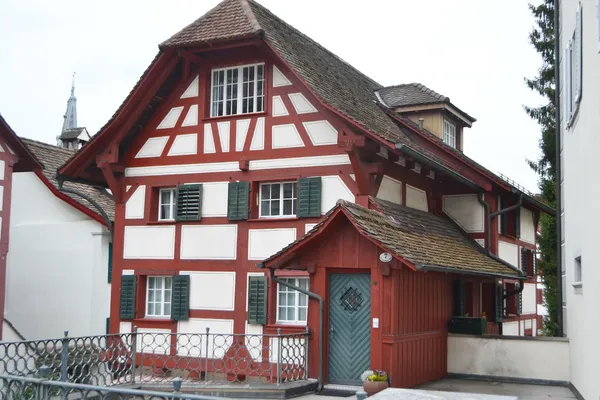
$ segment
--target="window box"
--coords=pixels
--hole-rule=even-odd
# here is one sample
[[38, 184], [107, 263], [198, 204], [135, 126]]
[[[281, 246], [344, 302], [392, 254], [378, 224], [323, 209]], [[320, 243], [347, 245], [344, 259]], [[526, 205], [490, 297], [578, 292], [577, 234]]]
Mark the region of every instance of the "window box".
[[452, 317], [449, 323], [448, 328], [449, 333], [465, 334], [474, 335], [482, 335], [487, 334], [487, 318], [463, 317]]

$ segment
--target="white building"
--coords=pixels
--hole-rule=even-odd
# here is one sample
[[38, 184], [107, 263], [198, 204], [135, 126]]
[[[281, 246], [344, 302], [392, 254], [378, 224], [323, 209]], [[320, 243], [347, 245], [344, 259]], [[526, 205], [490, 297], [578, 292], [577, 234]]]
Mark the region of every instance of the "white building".
[[[101, 334], [106, 331], [110, 303], [109, 231], [106, 221], [90, 203], [78, 196], [61, 192], [55, 178], [56, 170], [72, 156], [75, 152], [43, 143], [22, 139], [29, 149], [44, 166], [44, 171], [14, 173], [13, 178], [10, 229], [11, 236], [7, 266], [7, 280], [5, 318], [26, 339], [62, 337], [64, 329], [72, 336]], [[66, 183], [65, 188], [77, 190], [99, 203], [112, 220], [114, 212], [114, 204], [110, 196], [103, 190], [80, 184]]]
[[561, 217], [563, 309], [564, 332], [570, 339], [571, 382], [585, 399], [596, 399], [600, 398], [600, 387], [597, 382], [600, 359], [600, 343], [598, 339], [600, 320], [597, 316], [600, 303], [600, 291], [594, 285], [600, 281], [600, 248], [596, 234], [596, 226], [600, 221], [600, 205], [596, 200], [600, 191], [596, 174], [600, 136], [597, 131], [600, 124], [600, 113], [598, 109], [600, 102], [600, 19], [598, 12], [599, 3], [591, 0], [579, 1], [560, 1], [560, 17], [559, 32], [560, 58], [561, 148]]

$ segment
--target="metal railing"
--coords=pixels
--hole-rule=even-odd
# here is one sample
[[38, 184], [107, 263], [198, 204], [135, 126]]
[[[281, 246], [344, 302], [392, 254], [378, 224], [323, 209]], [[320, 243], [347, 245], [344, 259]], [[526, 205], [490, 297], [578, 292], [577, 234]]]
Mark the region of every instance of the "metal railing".
[[60, 339], [0, 343], [0, 374], [32, 378], [38, 378], [43, 366], [48, 380], [107, 387], [128, 384], [151, 384], [155, 387], [169, 386], [173, 378], [180, 378], [185, 386], [194, 385], [245, 383], [277, 384], [308, 379], [308, 347], [309, 331], [284, 335], [279, 328], [276, 334], [227, 334], [211, 333], [208, 327], [204, 333], [158, 333], [139, 330], [135, 328], [134, 333], [80, 337], [69, 337], [68, 332]]
[[535, 194], [526, 188], [507, 176], [499, 172], [498, 176], [504, 181], [510, 185], [514, 187], [525, 194], [531, 197], [535, 198], [536, 196]]
[[[181, 382], [176, 381], [172, 382], [172, 391], [152, 391], [137, 389], [130, 389], [119, 387], [104, 387], [49, 380], [49, 376], [41, 378], [34, 378], [5, 375], [0, 375], [0, 400], [47, 400], [64, 399], [73, 400], [77, 399], [102, 400], [198, 400], [222, 400], [222, 398], [180, 392]], [[40, 372], [49, 375], [50, 371], [48, 367], [43, 367]]]

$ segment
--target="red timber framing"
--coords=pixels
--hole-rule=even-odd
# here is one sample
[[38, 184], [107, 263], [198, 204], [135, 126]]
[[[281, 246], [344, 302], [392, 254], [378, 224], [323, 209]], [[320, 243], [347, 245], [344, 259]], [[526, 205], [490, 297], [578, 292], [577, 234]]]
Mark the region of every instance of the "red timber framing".
[[[9, 242], [11, 207], [12, 179], [14, 172], [38, 171], [42, 169], [41, 165], [0, 115], [0, 203], [1, 207], [0, 212], [0, 309], [3, 314], [5, 307], [6, 279], [6, 270], [7, 256], [9, 248]], [[0, 324], [0, 341], [2, 338], [2, 324]], [[4, 316], [2, 313], [2, 322]]]
[[[190, 307], [189, 318], [232, 321], [232, 333], [247, 332], [247, 288], [249, 274], [262, 274], [255, 266], [261, 260], [252, 256], [251, 231], [282, 229], [294, 232], [294, 239], [304, 235], [309, 225], [317, 224], [321, 218], [259, 218], [259, 191], [261, 183], [294, 181], [308, 177], [329, 177], [344, 189], [334, 194], [368, 207], [368, 196], [377, 196], [385, 178], [390, 178], [400, 183], [402, 204], [408, 204], [407, 193], [411, 188], [423, 194], [422, 210], [443, 216], [443, 196], [449, 194], [475, 194], [473, 189], [458, 181], [445, 171], [421, 164], [320, 99], [289, 65], [266, 42], [221, 43], [209, 48], [188, 49], [178, 53], [168, 50], [160, 53], [112, 119], [71, 161], [60, 169], [60, 174], [71, 179], [105, 185], [111, 189], [116, 199], [110, 331], [115, 332], [135, 326], [177, 332], [182, 324], [168, 319], [146, 318], [146, 284], [148, 276], [171, 276], [186, 272], [210, 272], [233, 273], [235, 290], [232, 307], [217, 309]], [[336, 220], [338, 232], [322, 238], [311, 259], [302, 261], [299, 265], [314, 265], [309, 271], [284, 271], [285, 276], [310, 276], [310, 290], [326, 296], [329, 275], [334, 272], [365, 272], [371, 275], [373, 316], [381, 318], [381, 328], [371, 330], [371, 368], [383, 368], [394, 377], [394, 386], [410, 386], [446, 375], [447, 322], [452, 315], [452, 275], [436, 272], [415, 272], [414, 267], [394, 261], [390, 270], [380, 265], [377, 246], [358, 234], [347, 222]], [[160, 189], [199, 183], [206, 184], [238, 182], [250, 182], [249, 219], [232, 222], [222, 213], [202, 216], [202, 220], [181, 222], [158, 220]], [[264, 111], [232, 116], [210, 117], [212, 69], [264, 64]], [[184, 227], [235, 225], [235, 256], [228, 259], [190, 259], [182, 256]], [[172, 227], [172, 251], [165, 256], [126, 255], [126, 228]], [[447, 162], [484, 192], [492, 212], [497, 210], [497, 193], [507, 188], [454, 156]], [[136, 307], [133, 320], [121, 321], [118, 316], [122, 273], [135, 275], [137, 280]], [[492, 305], [482, 304], [483, 284], [490, 284], [489, 278], [468, 278], [471, 316], [478, 316]], [[270, 285], [268, 324], [261, 328], [265, 332], [305, 330], [304, 326], [278, 324], [276, 318], [276, 285]], [[314, 333], [309, 344], [310, 353], [316, 355], [318, 315], [314, 302], [310, 300], [307, 323]], [[496, 217], [491, 224], [491, 251], [498, 255], [498, 230]], [[421, 137], [420, 142], [432, 153], [449, 158], [436, 144]], [[157, 100], [156, 92], [175, 74], [176, 78], [168, 94]], [[316, 376], [317, 357], [310, 355], [310, 376]], [[317, 123], [322, 130], [319, 137], [307, 127]], [[138, 124], [139, 117], [150, 108], [154, 107], [142, 124]], [[475, 239], [485, 238], [485, 230], [469, 234]], [[135, 200], [139, 214], [128, 213]], [[390, 304], [402, 304], [408, 307], [383, 307]], [[279, 85], [273, 84], [278, 73]]]

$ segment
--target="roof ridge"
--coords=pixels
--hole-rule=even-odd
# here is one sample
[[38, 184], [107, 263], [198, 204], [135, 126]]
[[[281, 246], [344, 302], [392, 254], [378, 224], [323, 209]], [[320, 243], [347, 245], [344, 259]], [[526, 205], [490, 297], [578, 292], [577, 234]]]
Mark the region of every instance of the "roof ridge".
[[21, 140], [28, 144], [42, 146], [50, 148], [54, 150], [58, 150], [62, 152], [67, 153], [70, 155], [76, 153], [75, 151], [56, 146], [45, 142], [43, 142], [36, 140], [23, 137], [21, 137]]
[[251, 25], [258, 31], [263, 31], [263, 28], [261, 27], [248, 2], [248, 0], [239, 0], [242, 8], [246, 14], [248, 18]]
[[316, 41], [293, 26], [289, 24], [284, 20], [276, 15], [267, 8], [258, 2], [254, 0], [243, 0], [250, 4], [257, 6], [278, 20], [299, 35], [308, 40], [321, 49], [337, 59], [346, 65], [359, 74], [363, 76], [377, 86], [379, 86], [378, 90], [384, 87], [382, 85], [362, 72], [360, 71], [351, 64], [340, 57]]

